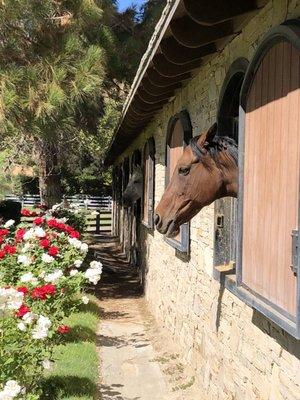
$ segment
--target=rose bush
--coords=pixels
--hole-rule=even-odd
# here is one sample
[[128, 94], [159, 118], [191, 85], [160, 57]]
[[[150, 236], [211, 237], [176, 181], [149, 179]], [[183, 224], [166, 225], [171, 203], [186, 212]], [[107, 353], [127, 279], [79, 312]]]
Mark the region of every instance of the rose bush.
[[92, 261], [88, 267], [83, 270], [83, 263], [89, 247], [80, 240], [80, 234], [75, 228], [61, 220], [54, 218], [49, 214], [36, 216], [32, 225], [25, 225], [15, 228], [12, 222], [0, 228], [0, 383], [0, 400], [22, 399], [31, 400], [38, 399], [41, 395], [41, 385], [44, 369], [51, 366], [52, 350], [71, 329], [63, 324], [63, 320], [88, 300], [84, 293], [85, 286], [91, 283], [96, 284], [100, 279], [103, 265], [97, 261]]

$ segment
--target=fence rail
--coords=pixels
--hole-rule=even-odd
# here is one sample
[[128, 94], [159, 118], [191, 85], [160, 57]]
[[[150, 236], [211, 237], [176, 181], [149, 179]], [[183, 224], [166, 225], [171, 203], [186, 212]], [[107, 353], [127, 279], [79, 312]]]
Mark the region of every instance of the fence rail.
[[[106, 209], [111, 210], [112, 198], [109, 196], [100, 196], [78, 195], [73, 196], [68, 196], [63, 198], [62, 200], [66, 200], [69, 204], [74, 205], [80, 208], [95, 210], [99, 210]], [[7, 200], [14, 200], [22, 203], [22, 207], [23, 206], [33, 207], [41, 203], [41, 199], [39, 195], [24, 195], [20, 196], [8, 195], [4, 197]]]
[[[71, 205], [75, 205], [80, 208], [91, 212], [87, 214], [87, 221], [86, 232], [91, 233], [102, 233], [106, 234], [111, 232], [112, 206], [112, 198], [109, 196], [99, 196], [79, 195], [76, 196], [71, 196], [65, 197], [61, 200], [65, 200]], [[39, 195], [26, 195], [20, 196], [8, 195], [4, 197], [7, 200], [13, 200], [22, 203], [22, 207], [34, 207], [42, 202]], [[23, 219], [30, 223], [33, 218], [28, 217], [24, 218]], [[97, 211], [97, 212], [93, 214], [93, 211]]]

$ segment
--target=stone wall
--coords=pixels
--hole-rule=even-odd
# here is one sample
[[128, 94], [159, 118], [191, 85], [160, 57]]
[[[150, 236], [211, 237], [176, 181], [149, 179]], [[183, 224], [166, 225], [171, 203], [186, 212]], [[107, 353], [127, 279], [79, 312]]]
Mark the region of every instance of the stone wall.
[[[300, 399], [300, 343], [274, 325], [260, 314], [247, 306], [213, 279], [213, 238], [214, 204], [202, 210], [191, 222], [191, 251], [189, 261], [182, 257], [169, 245], [157, 231], [151, 232], [143, 227], [142, 232], [143, 256], [145, 260], [146, 280], [146, 298], [153, 314], [179, 345], [182, 356], [194, 369], [195, 383], [199, 389], [199, 399], [223, 400], [228, 399], [247, 400], [258, 399], [267, 400], [284, 399], [293, 400]], [[274, 0], [268, 3], [224, 49], [201, 68], [200, 72], [179, 92], [173, 102], [169, 103], [147, 128], [119, 159], [118, 163], [137, 148], [142, 148], [147, 138], [153, 136], [156, 144], [156, 170], [155, 203], [158, 203], [164, 191], [165, 175], [164, 157], [167, 126], [170, 117], [183, 109], [189, 110], [194, 136], [209, 127], [216, 119], [220, 90], [227, 71], [234, 60], [242, 56], [250, 60], [265, 33], [271, 28], [290, 18], [297, 18], [300, 14], [300, 1]]]

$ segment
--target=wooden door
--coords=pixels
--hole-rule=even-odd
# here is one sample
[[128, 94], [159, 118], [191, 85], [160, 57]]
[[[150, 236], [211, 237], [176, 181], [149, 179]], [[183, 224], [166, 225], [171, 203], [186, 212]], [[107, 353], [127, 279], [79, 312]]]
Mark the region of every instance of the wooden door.
[[[170, 138], [169, 147], [169, 162], [168, 169], [169, 179], [171, 179], [175, 171], [175, 168], [179, 159], [183, 153], [184, 135], [182, 124], [180, 120], [178, 119], [174, 126], [174, 128], [172, 134]], [[175, 238], [174, 236], [174, 240], [180, 242], [181, 238], [181, 231]]]
[[300, 138], [300, 88], [300, 51], [287, 40], [283, 38], [273, 42], [260, 58], [245, 100], [244, 133], [243, 192], [242, 231], [242, 269], [241, 284], [268, 301], [292, 319], [296, 316], [296, 278], [291, 268], [292, 256], [292, 231], [298, 228], [299, 180]]

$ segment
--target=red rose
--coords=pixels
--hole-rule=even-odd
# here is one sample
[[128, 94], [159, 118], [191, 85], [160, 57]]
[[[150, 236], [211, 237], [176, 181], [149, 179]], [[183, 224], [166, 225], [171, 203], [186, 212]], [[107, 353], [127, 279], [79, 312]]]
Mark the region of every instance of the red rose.
[[57, 332], [61, 334], [66, 334], [70, 332], [71, 330], [72, 329], [68, 326], [66, 325], [62, 325], [58, 327]]
[[23, 238], [26, 232], [26, 229], [22, 228], [21, 228], [17, 230], [15, 234], [16, 240], [18, 242], [22, 240], [23, 240]]
[[44, 292], [45, 293], [49, 295], [54, 295], [56, 292], [56, 286], [52, 284], [47, 284], [42, 287], [42, 288]]
[[71, 234], [74, 230], [74, 228], [68, 225], [65, 225], [65, 231], [69, 234]]
[[58, 224], [57, 220], [55, 219], [49, 219], [47, 222], [47, 223], [50, 228], [57, 228]]
[[25, 208], [21, 210], [21, 215], [26, 216], [31, 216], [31, 211]]
[[47, 296], [47, 295], [52, 296], [55, 294], [56, 290], [56, 286], [51, 284], [46, 284], [46, 285], [39, 287], [37, 287], [32, 291], [31, 296], [33, 299], [37, 299], [46, 300]]
[[4, 236], [8, 235], [9, 231], [8, 229], [2, 228], [4, 229], [0, 229], [0, 236]]
[[39, 225], [43, 224], [44, 220], [42, 217], [38, 217], [34, 219], [33, 222], [35, 225]]
[[21, 318], [27, 313], [30, 311], [29, 307], [28, 307], [24, 304], [22, 304], [18, 311], [16, 313], [16, 317]]
[[6, 253], [5, 251], [1, 250], [0, 251], [0, 259], [3, 259], [5, 257]]
[[50, 241], [47, 239], [41, 239], [40, 242], [40, 246], [44, 248], [48, 248], [50, 244]]
[[50, 256], [57, 256], [59, 252], [59, 249], [55, 246], [51, 246], [50, 248], [49, 246], [48, 253]]
[[46, 298], [46, 293], [38, 287], [36, 287], [31, 293], [31, 297], [34, 299], [38, 299], [45, 300]]
[[16, 247], [14, 246], [12, 246], [8, 244], [7, 244], [3, 247], [3, 251], [7, 254], [15, 254], [16, 252]]
[[29, 290], [28, 288], [24, 286], [25, 287], [19, 287], [18, 286], [17, 291], [23, 293], [24, 295], [24, 296], [28, 294]]
[[73, 238], [79, 239], [80, 237], [80, 233], [77, 231], [75, 230], [70, 233], [70, 237]]

